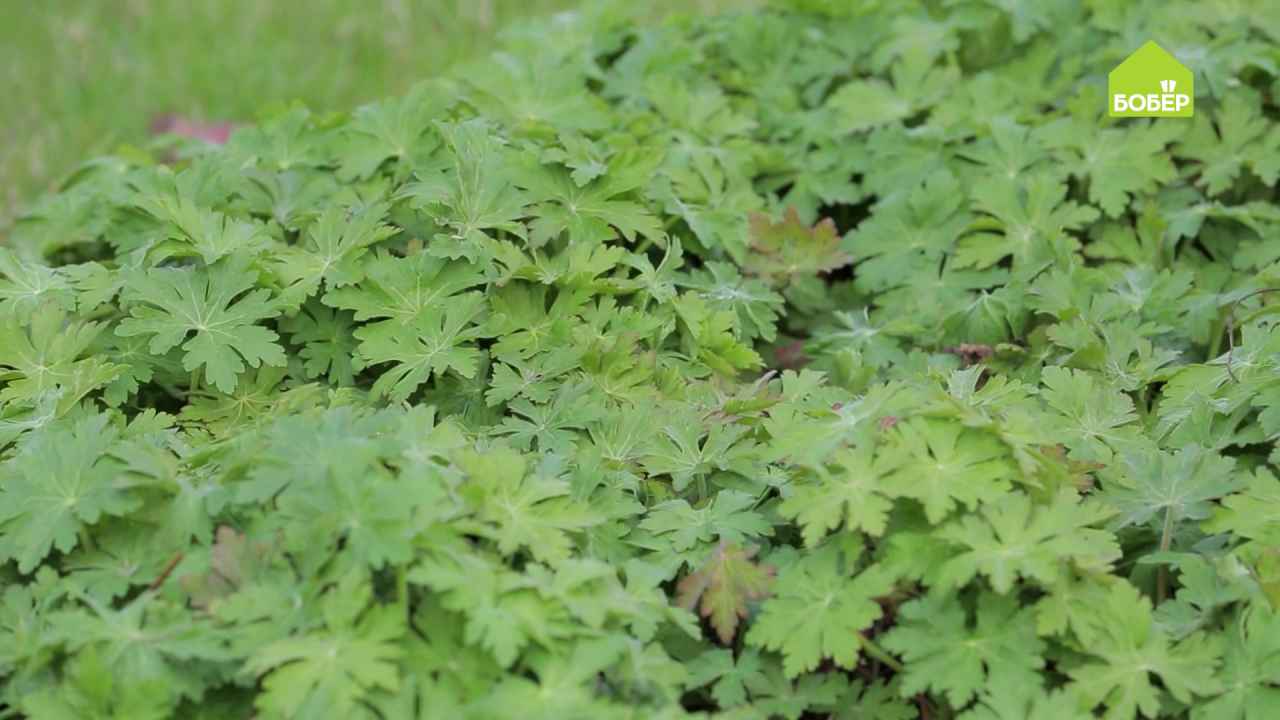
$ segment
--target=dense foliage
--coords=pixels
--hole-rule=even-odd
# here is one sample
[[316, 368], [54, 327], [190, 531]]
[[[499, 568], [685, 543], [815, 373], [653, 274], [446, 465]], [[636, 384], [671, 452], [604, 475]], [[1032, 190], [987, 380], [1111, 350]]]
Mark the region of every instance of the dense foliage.
[[[1280, 272], [1278, 19], [1243, 2], [867, 2], [793, 0], [785, 8], [639, 28], [615, 10], [557, 19], [507, 39], [504, 54], [345, 117], [291, 110], [235, 134], [225, 148], [155, 147], [93, 162], [22, 221], [0, 254], [0, 716], [39, 718], [780, 718], [1024, 720], [1167, 718], [1262, 720], [1280, 708], [1280, 333], [1269, 323]], [[1198, 72], [1195, 120], [1107, 121], [1104, 74], [1147, 39], [1161, 42]]]

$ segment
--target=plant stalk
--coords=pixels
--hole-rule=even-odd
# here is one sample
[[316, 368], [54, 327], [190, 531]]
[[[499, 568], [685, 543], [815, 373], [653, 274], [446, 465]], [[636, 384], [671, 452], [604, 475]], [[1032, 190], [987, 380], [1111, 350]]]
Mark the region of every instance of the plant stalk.
[[[1168, 507], [1166, 511], [1159, 548], [1160, 553], [1168, 552], [1171, 544], [1173, 525], [1173, 507]], [[1168, 565], [1162, 562], [1157, 570], [1156, 605], [1160, 605], [1167, 598], [1168, 582]]]
[[867, 655], [884, 664], [892, 669], [897, 673], [901, 673], [905, 671], [905, 667], [902, 663], [864, 634], [860, 634], [860, 637], [864, 651]]
[[403, 610], [407, 627], [412, 625], [412, 614], [407, 577], [407, 568], [401, 564], [396, 571], [396, 580], [398, 600], [403, 606]]

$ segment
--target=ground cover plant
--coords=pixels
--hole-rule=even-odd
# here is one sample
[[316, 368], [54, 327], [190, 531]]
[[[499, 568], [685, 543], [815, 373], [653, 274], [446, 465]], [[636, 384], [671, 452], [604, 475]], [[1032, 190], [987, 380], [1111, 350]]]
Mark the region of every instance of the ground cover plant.
[[[287, 109], [214, 149], [192, 143], [92, 161], [18, 223], [0, 258], [0, 698], [7, 716], [35, 718], [780, 718], [1024, 720], [1167, 718], [1261, 720], [1280, 706], [1280, 411], [1280, 334], [1272, 325], [1280, 281], [1277, 15], [1236, 2], [853, 3], [794, 0], [754, 12], [642, 26], [617, 9], [530, 26], [490, 59], [348, 115]], [[1197, 71], [1194, 120], [1107, 120], [1105, 73], [1146, 40], [1157, 40]]]

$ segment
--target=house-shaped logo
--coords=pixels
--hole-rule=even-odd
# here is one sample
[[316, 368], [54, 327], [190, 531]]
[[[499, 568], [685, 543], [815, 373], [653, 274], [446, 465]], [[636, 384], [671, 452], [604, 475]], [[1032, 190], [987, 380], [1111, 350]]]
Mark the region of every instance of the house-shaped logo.
[[1155, 43], [1148, 41], [1113, 70], [1108, 77], [1108, 115], [1114, 117], [1192, 117], [1194, 108], [1193, 73], [1173, 56]]

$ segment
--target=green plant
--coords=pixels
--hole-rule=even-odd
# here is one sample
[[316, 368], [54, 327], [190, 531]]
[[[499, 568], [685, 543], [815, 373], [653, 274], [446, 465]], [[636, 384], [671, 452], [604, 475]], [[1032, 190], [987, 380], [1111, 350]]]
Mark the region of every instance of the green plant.
[[[185, 143], [173, 168], [144, 153], [93, 161], [19, 222], [0, 258], [0, 510], [2, 700], [13, 717], [654, 718], [1264, 719], [1280, 699], [1280, 479], [1280, 335], [1269, 322], [1279, 279], [1275, 19], [1220, 2], [871, 4], [794, 0], [763, 11], [642, 26], [615, 9], [529, 27], [495, 56], [395, 99], [336, 116], [291, 109], [239, 132], [220, 150]], [[1195, 120], [1108, 121], [1100, 77], [1138, 43], [1134, 28], [1199, 60]]]

